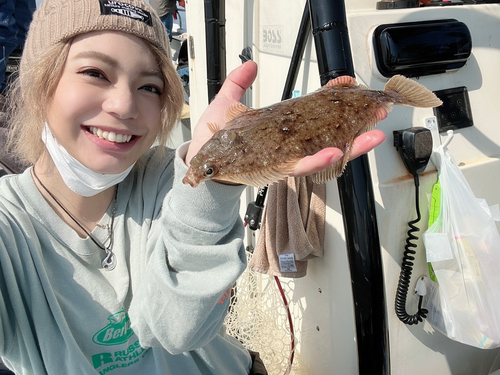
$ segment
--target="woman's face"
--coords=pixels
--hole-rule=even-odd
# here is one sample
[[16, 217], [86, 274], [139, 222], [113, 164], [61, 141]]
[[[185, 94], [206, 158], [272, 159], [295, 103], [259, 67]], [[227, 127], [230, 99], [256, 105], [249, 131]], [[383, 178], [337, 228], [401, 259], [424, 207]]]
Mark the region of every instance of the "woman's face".
[[151, 147], [161, 127], [161, 94], [166, 88], [157, 60], [143, 40], [130, 34], [119, 32], [92, 32], [76, 37], [71, 45], [63, 72], [47, 111], [47, 122], [57, 141], [75, 158], [88, 168], [99, 173], [120, 173], [130, 166]]

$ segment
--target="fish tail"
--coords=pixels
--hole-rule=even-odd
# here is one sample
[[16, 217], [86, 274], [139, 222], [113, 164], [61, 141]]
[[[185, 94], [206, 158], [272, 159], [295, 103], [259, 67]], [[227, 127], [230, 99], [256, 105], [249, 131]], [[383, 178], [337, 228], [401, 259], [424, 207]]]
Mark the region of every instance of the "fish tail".
[[[406, 105], [416, 107], [428, 108], [440, 106], [442, 102], [434, 93], [422, 85], [412, 80], [400, 75], [394, 75], [387, 83], [384, 89], [394, 100], [394, 104]], [[391, 95], [390, 91], [395, 93], [398, 95]]]

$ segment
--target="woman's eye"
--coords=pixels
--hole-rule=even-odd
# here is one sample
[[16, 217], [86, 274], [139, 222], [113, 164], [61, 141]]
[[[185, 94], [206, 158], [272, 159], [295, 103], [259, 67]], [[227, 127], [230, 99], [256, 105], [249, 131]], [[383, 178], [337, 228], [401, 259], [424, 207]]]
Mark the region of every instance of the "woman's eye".
[[152, 85], [144, 85], [146, 86], [142, 86], [141, 89], [144, 90], [148, 91], [154, 94], [161, 95], [162, 93], [160, 89], [156, 86]]
[[86, 75], [94, 78], [105, 79], [106, 79], [102, 72], [96, 69], [87, 69], [85, 70], [79, 71], [78, 74]]

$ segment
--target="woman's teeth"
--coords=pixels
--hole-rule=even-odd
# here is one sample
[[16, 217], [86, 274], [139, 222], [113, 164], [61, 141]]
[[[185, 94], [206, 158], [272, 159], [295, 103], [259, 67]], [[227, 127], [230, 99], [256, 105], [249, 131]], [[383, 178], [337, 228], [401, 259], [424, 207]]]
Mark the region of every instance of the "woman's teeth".
[[101, 129], [94, 127], [88, 127], [89, 131], [96, 136], [97, 136], [102, 139], [104, 139], [111, 142], [120, 143], [125, 143], [130, 141], [133, 135], [117, 134], [113, 132], [104, 131]]

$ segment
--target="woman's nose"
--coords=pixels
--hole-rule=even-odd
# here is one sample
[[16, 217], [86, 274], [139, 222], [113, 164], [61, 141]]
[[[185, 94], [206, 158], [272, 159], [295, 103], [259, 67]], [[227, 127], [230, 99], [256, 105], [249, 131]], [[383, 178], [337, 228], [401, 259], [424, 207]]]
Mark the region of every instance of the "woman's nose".
[[125, 87], [114, 87], [108, 94], [108, 96], [103, 105], [103, 108], [106, 112], [111, 113], [121, 119], [132, 119], [136, 118], [138, 114], [137, 101], [135, 97], [135, 91], [128, 87], [124, 86]]

